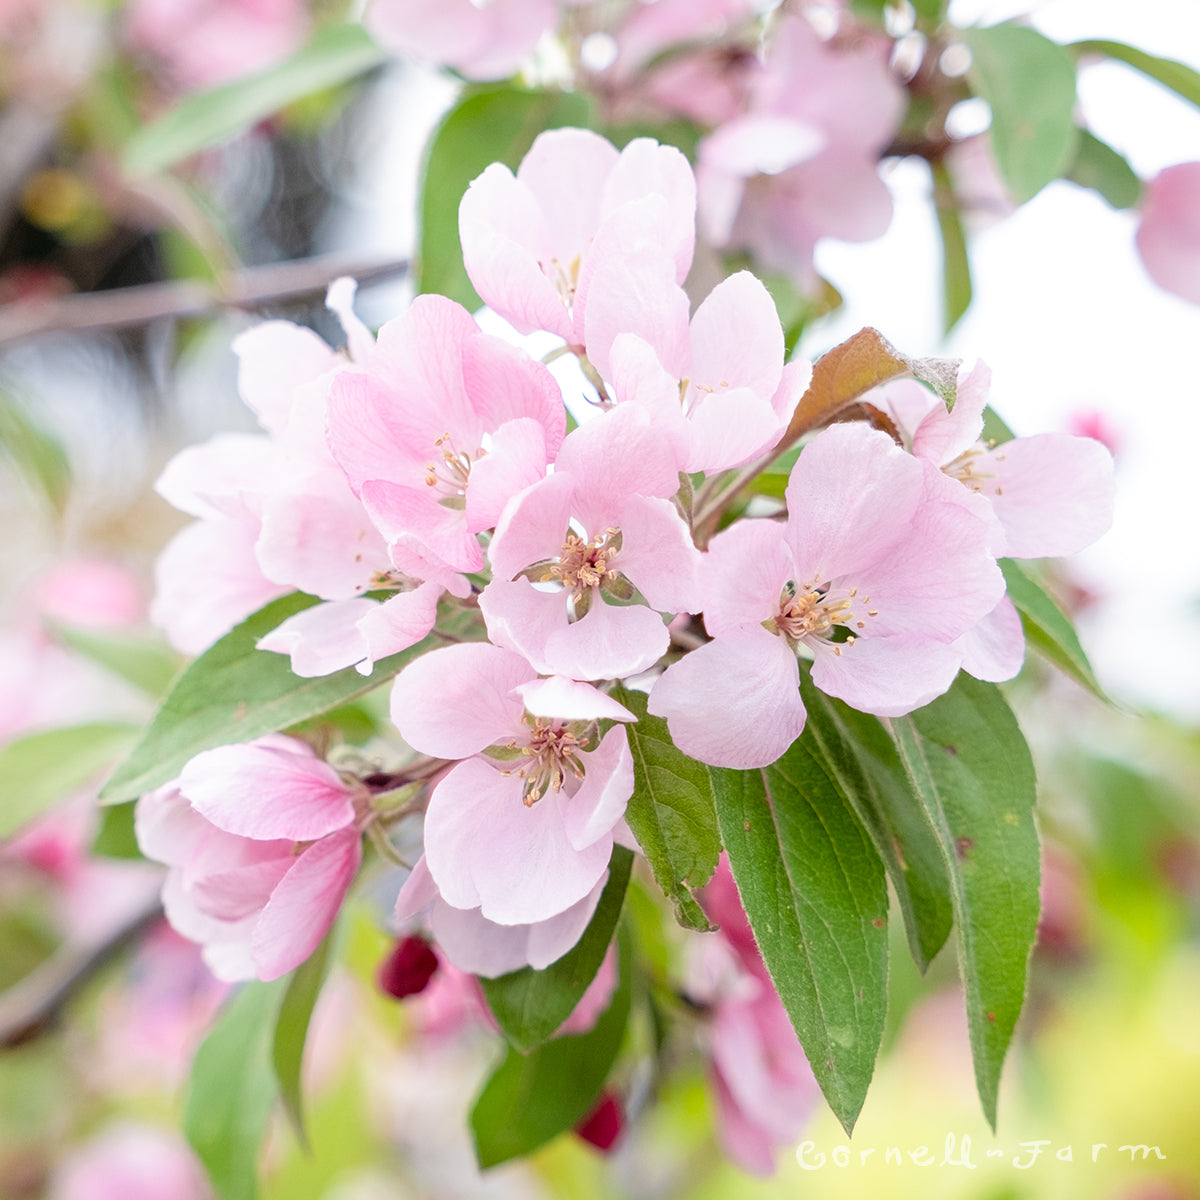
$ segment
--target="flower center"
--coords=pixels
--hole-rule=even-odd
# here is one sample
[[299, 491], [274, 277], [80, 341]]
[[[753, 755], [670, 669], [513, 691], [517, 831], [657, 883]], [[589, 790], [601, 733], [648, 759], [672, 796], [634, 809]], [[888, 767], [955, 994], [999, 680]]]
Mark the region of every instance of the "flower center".
[[[527, 744], [519, 747], [514, 740], [507, 745], [508, 751], [516, 751], [527, 760], [519, 767], [503, 771], [504, 776], [515, 774], [524, 781], [522, 796], [525, 807], [531, 807], [549, 791], [560, 792], [570, 775], [581, 781], [585, 776], [585, 767], [577, 754], [588, 746], [588, 739], [576, 735], [558, 719], [533, 718]], [[522, 724], [529, 724], [531, 718], [527, 715], [522, 718]]]
[[995, 472], [978, 470], [980, 457], [984, 454], [986, 448], [981, 442], [970, 448], [942, 468], [944, 473], [960, 482], [974, 492], [980, 492], [986, 480], [995, 478]]
[[567, 309], [572, 310], [579, 279], [581, 256], [577, 254], [569, 263], [565, 264], [556, 257], [542, 264], [543, 273], [547, 275]]
[[620, 572], [609, 565], [621, 549], [621, 534], [616, 528], [610, 528], [588, 541], [573, 532], [567, 533], [557, 562], [550, 562], [541, 578], [542, 582], [558, 581], [571, 590], [575, 601], [580, 600], [585, 590], [616, 580]]
[[[793, 648], [812, 639], [834, 640], [838, 627], [850, 630], [863, 630], [867, 624], [861, 617], [876, 617], [879, 610], [860, 608], [856, 586], [833, 594], [828, 584], [818, 586], [814, 582], [798, 586], [795, 581], [789, 580], [781, 591], [778, 614], [764, 623], [765, 628], [786, 638]], [[856, 640], [857, 632], [849, 632], [842, 644], [851, 645]], [[861, 605], [869, 604], [869, 597], [863, 596]], [[835, 654], [841, 654], [841, 645], [834, 647]]]
[[440, 461], [430, 461], [425, 466], [425, 485], [437, 490], [442, 501], [459, 501], [465, 494], [474, 462], [486, 455], [486, 450], [478, 448], [471, 453], [458, 450], [455, 446], [451, 434], [447, 432], [435, 440], [434, 445], [440, 453]]

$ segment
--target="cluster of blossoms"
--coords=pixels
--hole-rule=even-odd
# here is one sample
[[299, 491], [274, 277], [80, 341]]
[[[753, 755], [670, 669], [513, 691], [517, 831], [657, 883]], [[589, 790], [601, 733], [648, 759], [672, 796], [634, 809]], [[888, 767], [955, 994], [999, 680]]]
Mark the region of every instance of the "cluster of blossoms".
[[[894, 205], [879, 166], [887, 155], [916, 154], [944, 167], [957, 205], [968, 214], [1010, 215], [1017, 207], [998, 169], [990, 132], [960, 136], [943, 119], [966, 94], [959, 74], [946, 74], [940, 53], [969, 57], [954, 26], [906, 21], [894, 5], [882, 25], [862, 20], [852, 5], [805, 0], [781, 5], [773, 0], [508, 0], [370, 0], [362, 20], [373, 37], [391, 53], [451, 69], [469, 80], [502, 80], [522, 71], [528, 78], [562, 82], [590, 95], [612, 125], [684, 119], [701, 134], [696, 149], [699, 222], [708, 243], [725, 251], [749, 253], [764, 268], [784, 274], [804, 293], [817, 294], [820, 282], [813, 265], [813, 249], [821, 238], [868, 242], [888, 230]], [[1170, 165], [1145, 183], [1135, 246], [1155, 284], [1194, 303], [1198, 301], [1195, 201], [1200, 163]]]
[[[898, 717], [946, 692], [960, 668], [987, 680], [1009, 679], [1021, 665], [1024, 642], [996, 557], [1070, 554], [1097, 537], [1110, 521], [1111, 459], [1097, 442], [1055, 434], [992, 445], [980, 441], [989, 375], [981, 365], [960, 374], [953, 411], [916, 381], [893, 383], [863, 397], [875, 418], [810, 431], [786, 485], [786, 513], [734, 518], [739, 494], [726, 471], [751, 478], [797, 436], [793, 421], [813, 366], [786, 358], [780, 322], [764, 285], [744, 271], [723, 281], [692, 311], [685, 290], [696, 226], [693, 170], [679, 151], [639, 138], [620, 151], [593, 132], [565, 128], [540, 135], [516, 173], [494, 164], [472, 184], [459, 210], [464, 262], [480, 297], [520, 333], [555, 333], [596, 386], [590, 409], [570, 433], [560, 383], [519, 347], [485, 333], [459, 304], [428, 294], [372, 335], [353, 314], [347, 283], [330, 291], [349, 343], [343, 355], [287, 322], [261, 324], [238, 339], [242, 391], [264, 433], [222, 437], [176, 456], [158, 484], [165, 498], [196, 517], [160, 558], [155, 612], [176, 645], [196, 653], [274, 596], [300, 590], [320, 599], [263, 637], [260, 648], [288, 655], [297, 676], [361, 670], [433, 636], [439, 644], [410, 660], [394, 681], [390, 714], [403, 742], [359, 770], [349, 757], [328, 764], [307, 742], [280, 735], [200, 753], [173, 783], [141, 799], [136, 820], [143, 852], [168, 865], [167, 913], [224, 979], [278, 977], [305, 960], [331, 925], [362, 862], [362, 834], [424, 809], [423, 848], [397, 898], [397, 922], [422, 921], [452, 965], [487, 978], [556, 961], [578, 941], [603, 892], [615, 843], [636, 847], [623, 815], [636, 783], [627, 730], [636, 715], [609, 693], [613, 680], [643, 689], [680, 750], [707, 764], [746, 769], [776, 762], [805, 727], [798, 662], [811, 658], [814, 685], [866, 713]], [[782, 1013], [760, 998], [726, 1011], [742, 1047], [774, 1037]], [[770, 1143], [741, 1065], [717, 1057], [725, 1100]], [[740, 953], [755, 996], [769, 985], [755, 953]]]
[[789, 274], [806, 292], [817, 286], [811, 251], [820, 237], [867, 241], [885, 232], [893, 213], [889, 190], [878, 174], [879, 159], [896, 134], [905, 108], [905, 90], [889, 67], [892, 39], [829, 7], [780, 6], [758, 0], [661, 0], [600, 5], [588, 0], [499, 0], [480, 6], [464, 0], [449, 4], [420, 0], [374, 0], [363, 19], [380, 44], [393, 52], [453, 68], [470, 79], [499, 79], [555, 59], [550, 32], [561, 28], [564, 43], [580, 46], [574, 83], [597, 98], [615, 123], [684, 118], [706, 131], [696, 150], [700, 224], [709, 243], [726, 250], [751, 252], [764, 267]]

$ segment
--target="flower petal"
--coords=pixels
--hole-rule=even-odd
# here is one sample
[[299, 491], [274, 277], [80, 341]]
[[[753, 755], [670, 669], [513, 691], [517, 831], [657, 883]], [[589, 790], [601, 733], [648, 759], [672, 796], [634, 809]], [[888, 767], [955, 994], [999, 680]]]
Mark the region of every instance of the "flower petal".
[[990, 500], [1004, 531], [1006, 544], [1002, 553], [1012, 557], [1032, 558], [1075, 554], [1092, 543], [1111, 527], [1113, 507], [1113, 464], [1110, 452], [1096, 440], [1059, 433], [1048, 433], [1004, 442], [986, 455], [984, 471], [994, 473], [992, 478], [983, 480], [982, 492]]
[[179, 777], [180, 791], [205, 818], [227, 833], [258, 840], [284, 838], [299, 842], [323, 837], [352, 823], [355, 815], [350, 791], [336, 772], [299, 741], [295, 750], [261, 742], [219, 747], [199, 753], [186, 764]]
[[545, 639], [544, 658], [551, 673], [582, 680], [625, 678], [650, 668], [669, 647], [670, 639], [666, 626], [657, 612], [642, 605], [619, 606], [606, 603], [600, 595], [594, 595], [589, 610], [581, 619], [558, 628]]
[[755, 625], [730, 633], [691, 652], [668, 668], [651, 690], [648, 712], [666, 718], [675, 745], [683, 752], [711, 765], [748, 769], [769, 765], [782, 755], [803, 730], [806, 714], [798, 691], [799, 675], [795, 656], [782, 639]]
[[254, 928], [251, 943], [258, 978], [267, 981], [278, 978], [302, 963], [311, 955], [332, 925], [360, 865], [362, 856], [361, 837], [355, 829], [347, 829], [318, 841], [298, 856], [294, 865], [277, 886]]
[[574, 850], [566, 836], [562, 809], [571, 799], [552, 790], [530, 808], [523, 806], [520, 780], [506, 775], [477, 757], [458, 764], [439, 782], [430, 799], [425, 826], [425, 850], [428, 867], [444, 899], [456, 907], [481, 909], [483, 916], [502, 925], [529, 924], [560, 914], [588, 894], [606, 871], [613, 839], [603, 837], [582, 851]]
[[524, 704], [513, 689], [535, 678], [536, 670], [518, 654], [488, 643], [466, 643], [430, 651], [409, 664], [396, 678], [391, 695], [391, 716], [405, 741], [419, 752], [447, 759], [466, 758], [495, 743], [511, 739], [518, 733]]

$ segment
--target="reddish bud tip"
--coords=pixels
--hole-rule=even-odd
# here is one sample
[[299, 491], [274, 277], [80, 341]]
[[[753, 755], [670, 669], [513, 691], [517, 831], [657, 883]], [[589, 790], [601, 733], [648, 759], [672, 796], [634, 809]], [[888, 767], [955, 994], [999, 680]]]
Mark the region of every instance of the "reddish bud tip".
[[575, 1128], [575, 1134], [602, 1152], [609, 1152], [613, 1147], [623, 1132], [625, 1122], [622, 1110], [617, 1100], [611, 1092], [605, 1092], [595, 1107]]
[[377, 974], [377, 983], [382, 991], [399, 1000], [423, 991], [438, 968], [438, 958], [427, 941], [417, 936], [409, 936], [399, 941], [392, 952], [381, 965]]

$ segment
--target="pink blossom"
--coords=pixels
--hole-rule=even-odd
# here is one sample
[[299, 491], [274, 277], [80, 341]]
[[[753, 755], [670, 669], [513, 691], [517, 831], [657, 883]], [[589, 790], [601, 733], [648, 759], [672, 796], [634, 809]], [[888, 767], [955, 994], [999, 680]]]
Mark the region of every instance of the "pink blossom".
[[[541, 673], [566, 675], [579, 680], [624, 677], [649, 668], [666, 650], [670, 638], [659, 612], [694, 611], [697, 554], [685, 523], [669, 499], [679, 488], [680, 457], [668, 430], [660, 430], [643, 406], [622, 405], [574, 431], [564, 443], [552, 475], [513, 498], [502, 515], [488, 551], [494, 577], [479, 599], [492, 641], [525, 655]], [[647, 604], [608, 603], [607, 596], [623, 602], [632, 599], [639, 590]]]
[[618, 54], [614, 62], [593, 80], [593, 87], [607, 97], [620, 114], [640, 115], [648, 106], [652, 112], [683, 115], [702, 126], [715, 126], [736, 116], [744, 107], [749, 84], [757, 66], [753, 47], [757, 32], [753, 21], [762, 5], [759, 0], [659, 0], [633, 4], [614, 35]]
[[124, 1121], [111, 1123], [87, 1142], [68, 1151], [56, 1166], [47, 1194], [50, 1200], [210, 1200], [212, 1194], [199, 1163], [180, 1136], [164, 1129]]
[[334, 380], [328, 407], [328, 445], [365, 509], [388, 540], [396, 565], [417, 563], [410, 573], [423, 578], [459, 571], [479, 571], [484, 561], [475, 535], [494, 526], [508, 497], [544, 476], [561, 443], [566, 423], [560, 392], [547, 369], [507, 343], [481, 332], [465, 309], [442, 296], [419, 296], [408, 312], [382, 327], [375, 352], [369, 355], [362, 370], [344, 371]]
[[461, 971], [490, 979], [528, 966], [544, 970], [575, 946], [594, 914], [607, 877], [607, 871], [583, 899], [547, 919], [525, 924], [502, 924], [486, 919], [478, 907], [467, 909], [453, 907], [441, 897], [423, 856], [417, 863], [397, 898], [395, 917], [403, 926], [419, 913], [448, 961]]
[[14, 596], [7, 628], [0, 629], [0, 746], [13, 737], [44, 728], [90, 720], [127, 717], [137, 722], [145, 717], [145, 696], [93, 661], [65, 647], [56, 637], [55, 624], [117, 630], [138, 622], [146, 604], [138, 581], [120, 566], [97, 558], [69, 557], [39, 570]]
[[1200, 304], [1200, 162], [1186, 162], [1167, 167], [1147, 184], [1136, 239], [1137, 248], [1148, 273], [1159, 286], [1195, 304]]
[[554, 0], [492, 0], [481, 4], [466, 0], [372, 0], [363, 21], [376, 40], [388, 51], [453, 68], [469, 79], [482, 80], [502, 79], [512, 75], [533, 52], [543, 34], [553, 28], [559, 11]]
[[[296, 673], [312, 677], [352, 665], [369, 674], [375, 660], [419, 642], [433, 627], [438, 599], [446, 589], [463, 598], [471, 586], [421, 540], [416, 525], [394, 535], [390, 546], [326, 443], [326, 426], [330, 389], [350, 364], [309, 331], [282, 321], [268, 321], [236, 339], [241, 394], [268, 432], [264, 435], [224, 435], [174, 456], [157, 484], [159, 492], [175, 506], [200, 518], [169, 545], [156, 568], [158, 591], [152, 613], [178, 648], [195, 654], [272, 598], [299, 589], [333, 603], [299, 615], [263, 640], [262, 648], [290, 654]], [[351, 354], [362, 364], [376, 357], [375, 341], [352, 311], [354, 284], [343, 278], [331, 285], [326, 302], [340, 317]], [[396, 592], [384, 605], [362, 598], [369, 589]], [[385, 358], [394, 340], [387, 329], [379, 356]], [[497, 407], [503, 407], [507, 395], [498, 387]]]
[[1091, 544], [1112, 525], [1113, 473], [1111, 453], [1097, 440], [1060, 433], [1047, 433], [991, 445], [980, 441], [991, 373], [983, 363], [960, 373], [957, 399], [952, 412], [929, 390], [909, 379], [867, 393], [864, 399], [889, 413], [913, 454], [927, 461], [987, 502], [1000, 529], [992, 540], [996, 556], [1028, 558], [1071, 555]]
[[324, 398], [330, 376], [344, 361], [311, 332], [282, 321], [270, 321], [250, 329], [236, 339], [240, 394], [267, 431], [265, 435], [220, 435], [205, 445], [184, 449], [169, 462], [155, 487], [170, 504], [200, 519], [177, 534], [155, 564], [156, 594], [150, 613], [177, 649], [195, 655], [272, 598], [297, 588], [340, 598], [368, 587], [374, 570], [390, 568], [385, 547], [362, 512], [346, 509], [354, 498], [323, 443]]
[[161, 60], [176, 83], [185, 90], [208, 88], [263, 70], [299, 48], [310, 26], [304, 0], [134, 0], [125, 17], [125, 35], [131, 46]]
[[661, 367], [653, 348], [634, 334], [620, 334], [613, 343], [611, 372], [618, 401], [645, 404], [654, 412], [657, 429], [672, 430], [686, 448], [682, 470], [713, 472], [740, 465], [773, 446], [784, 432], [799, 399], [811, 380], [811, 364], [805, 359], [784, 365], [784, 338], [775, 306], [764, 285], [747, 272], [739, 272], [720, 283], [698, 307], [685, 334], [689, 350], [683, 376], [677, 379]]
[[865, 36], [824, 42], [805, 18], [791, 15], [777, 22], [762, 70], [754, 83], [748, 112], [700, 143], [697, 173], [701, 223], [716, 245], [750, 250], [763, 265], [788, 272], [804, 285], [813, 282], [812, 249], [821, 237], [830, 236], [855, 241], [881, 236], [891, 219], [891, 196], [876, 170], [879, 154], [890, 140], [904, 108], [904, 91], [888, 72], [884, 43]]
[[538, 679], [536, 670], [519, 655], [491, 644], [467, 643], [432, 651], [403, 669], [393, 686], [391, 714], [405, 741], [420, 752], [459, 761], [440, 781], [430, 795], [425, 827], [425, 863], [441, 898], [454, 909], [478, 909], [485, 919], [503, 925], [533, 925], [564, 913], [594, 891], [607, 869], [616, 830], [633, 787], [632, 761], [623, 727], [615, 727], [599, 740], [593, 723], [600, 719], [631, 720], [630, 712], [594, 688], [562, 678]]
[[[353, 665], [361, 674], [370, 675], [375, 662], [418, 643], [434, 629], [442, 587], [434, 582], [411, 582], [408, 591], [402, 591], [382, 603], [368, 598], [352, 598], [314, 606], [292, 616], [258, 641], [257, 648], [289, 655], [293, 673], [304, 678], [326, 675]], [[455, 576], [454, 593], [465, 597], [470, 586]]]
[[256, 610], [292, 589], [264, 578], [255, 555], [257, 530], [253, 523], [222, 519], [194, 521], [175, 535], [160, 554], [155, 566], [156, 592], [149, 611], [152, 622], [163, 630], [172, 646], [185, 654], [197, 655]]
[[649, 710], [666, 718], [677, 747], [714, 765], [748, 768], [767, 765], [779, 758], [804, 727], [805, 712], [798, 690], [797, 652], [804, 650], [813, 657], [812, 678], [816, 686], [860, 710], [895, 717], [927, 703], [950, 686], [962, 660], [955, 641], [994, 608], [1004, 591], [1003, 579], [987, 547], [988, 524], [974, 509], [971, 496], [896, 446], [887, 435], [856, 423], [825, 429], [802, 452], [787, 486], [788, 521], [742, 520], [713, 539], [701, 573], [705, 626], [714, 640], [677, 661], [654, 683]]
[[141, 585], [131, 572], [115, 563], [98, 557], [78, 556], [56, 563], [36, 579], [28, 602], [47, 619], [76, 626], [115, 630], [132, 626], [144, 619], [146, 599]]
[[[694, 244], [695, 185], [689, 163], [678, 150], [646, 138], [634, 139], [620, 152], [601, 136], [582, 129], [557, 129], [540, 134], [514, 175], [498, 162], [473, 181], [460, 205], [459, 224], [465, 267], [482, 299], [522, 333], [547, 330], [587, 353], [602, 374], [607, 374], [607, 351], [618, 331], [637, 332], [656, 346], [669, 367], [675, 363], [661, 346], [682, 310], [686, 327], [686, 299], [676, 286], [688, 275]], [[596, 295], [606, 301], [592, 314], [590, 308]]]
[[361, 862], [361, 840], [356, 825], [356, 792], [303, 743], [274, 734], [251, 743], [208, 750], [189, 761], [178, 780], [142, 797], [135, 812], [138, 841], [144, 855], [169, 867], [162, 898], [168, 919], [179, 933], [203, 944], [205, 961], [220, 980], [275, 979], [306, 960], [330, 927]]

